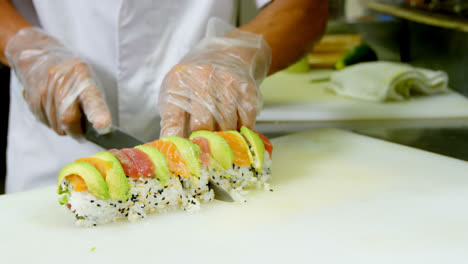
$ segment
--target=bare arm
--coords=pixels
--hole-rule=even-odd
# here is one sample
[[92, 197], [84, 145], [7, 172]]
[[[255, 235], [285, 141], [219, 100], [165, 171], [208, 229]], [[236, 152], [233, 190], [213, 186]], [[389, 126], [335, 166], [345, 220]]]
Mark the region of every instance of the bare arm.
[[325, 30], [328, 14], [328, 0], [275, 0], [256, 17], [249, 23], [240, 27], [239, 29], [262, 35], [272, 49], [272, 63], [268, 74], [272, 74], [288, 66], [296, 61], [308, 51], [321, 37]]
[[10, 0], [0, 0], [0, 62], [6, 65], [9, 65], [5, 56], [5, 51], [6, 45], [9, 39], [14, 35], [21, 29], [23, 28], [32, 26], [25, 18], [20, 15], [13, 5]]

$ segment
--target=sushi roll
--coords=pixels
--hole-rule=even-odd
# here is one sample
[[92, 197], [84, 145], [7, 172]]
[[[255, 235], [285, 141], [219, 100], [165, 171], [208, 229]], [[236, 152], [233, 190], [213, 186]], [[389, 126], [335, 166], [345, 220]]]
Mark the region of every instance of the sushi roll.
[[[212, 132], [210, 131], [195, 131], [190, 137], [191, 140], [198, 144], [206, 156], [210, 156], [209, 162], [204, 162], [201, 170], [207, 172], [215, 182], [231, 193], [231, 195], [241, 201], [245, 201], [244, 195], [248, 194], [248, 189], [259, 188], [270, 190], [270, 186], [267, 181], [271, 178], [271, 155], [273, 147], [270, 141], [262, 134], [256, 131], [252, 131], [246, 127], [242, 127], [241, 132], [235, 131]], [[203, 159], [208, 161], [208, 158]]]
[[243, 195], [246, 188], [270, 188], [267, 182], [270, 177], [271, 156], [272, 146], [265, 136], [243, 127], [240, 133], [236, 131], [218, 132], [200, 131], [193, 133], [190, 139], [175, 137], [165, 137], [133, 148], [115, 149], [99, 152], [89, 157], [79, 159], [65, 166], [59, 173], [57, 180], [57, 190], [60, 204], [67, 207], [76, 219], [76, 224], [82, 226], [93, 226], [127, 219], [132, 222], [144, 218], [151, 213], [161, 213], [177, 209], [189, 211], [198, 211], [202, 203], [214, 200], [214, 192], [209, 187], [209, 179], [212, 179], [234, 194]]

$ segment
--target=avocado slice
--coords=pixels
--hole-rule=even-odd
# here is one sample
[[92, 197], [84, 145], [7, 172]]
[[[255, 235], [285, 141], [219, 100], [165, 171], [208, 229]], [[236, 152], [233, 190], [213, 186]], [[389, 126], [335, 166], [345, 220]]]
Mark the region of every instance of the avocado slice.
[[244, 147], [249, 151], [247, 151], [249, 158], [250, 164], [252, 164], [254, 162], [252, 154], [247, 143], [245, 139], [242, 135], [242, 134], [237, 131], [233, 130], [229, 130], [225, 132], [227, 132], [235, 135], [240, 138], [243, 143]]
[[257, 158], [258, 162], [254, 162], [253, 166], [257, 171], [257, 172], [261, 173], [264, 161], [264, 156], [265, 148], [263, 142], [258, 134], [257, 134], [248, 128], [242, 125], [241, 129], [241, 133], [246, 139], [248, 143], [253, 149], [253, 153]]
[[124, 201], [128, 199], [129, 191], [129, 185], [125, 173], [121, 164], [117, 158], [111, 153], [106, 151], [102, 151], [90, 156], [101, 159], [112, 164], [112, 167], [106, 173], [106, 178], [105, 180], [108, 186], [111, 199], [116, 200], [124, 200]]
[[167, 137], [161, 138], [161, 140], [168, 141], [174, 144], [177, 148], [181, 154], [189, 170], [192, 175], [199, 179], [201, 175], [201, 163], [199, 157], [200, 147], [187, 139], [173, 136], [169, 136]]
[[148, 146], [140, 145], [135, 147], [135, 148], [140, 150], [146, 154], [148, 156], [155, 166], [155, 172], [156, 178], [160, 181], [163, 186], [166, 186], [168, 182], [170, 175], [168, 167], [168, 161], [166, 157], [159, 151], [155, 148]]
[[59, 173], [57, 180], [57, 191], [60, 195], [61, 191], [61, 184], [66, 177], [73, 174], [79, 175], [85, 182], [87, 186], [90, 193], [99, 198], [106, 199], [110, 198], [108, 187], [104, 179], [100, 173], [95, 167], [88, 163], [83, 161], [79, 161], [77, 162], [73, 162], [63, 167]]
[[233, 152], [227, 141], [219, 135], [213, 132], [204, 130], [200, 130], [192, 133], [189, 139], [193, 139], [198, 137], [202, 137], [208, 140], [210, 147], [211, 152], [211, 156], [219, 163], [224, 170], [229, 169], [232, 165], [235, 157]]

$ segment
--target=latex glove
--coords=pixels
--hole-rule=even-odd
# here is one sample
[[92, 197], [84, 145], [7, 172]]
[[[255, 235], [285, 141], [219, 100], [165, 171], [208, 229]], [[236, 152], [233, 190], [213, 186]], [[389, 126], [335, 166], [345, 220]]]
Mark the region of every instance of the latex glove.
[[88, 119], [92, 123], [98, 132], [105, 133], [110, 130], [111, 122], [111, 116], [102, 94], [98, 88], [98, 84], [90, 67], [58, 41], [50, 37], [38, 28], [24, 28], [11, 38], [7, 44], [5, 54], [10, 65], [14, 70], [24, 88], [23, 94], [32, 112], [40, 121], [49, 126], [60, 135], [68, 134], [74, 136], [82, 134], [82, 111]]
[[163, 81], [158, 103], [161, 116], [161, 136], [182, 136], [187, 137], [192, 131], [201, 130], [226, 130], [237, 129], [243, 125], [253, 129], [256, 117], [262, 106], [262, 99], [259, 86], [268, 72], [271, 61], [271, 51], [267, 43], [263, 40], [262, 36], [238, 30], [217, 19], [210, 21], [207, 32], [207, 36], [192, 50], [168, 73]]

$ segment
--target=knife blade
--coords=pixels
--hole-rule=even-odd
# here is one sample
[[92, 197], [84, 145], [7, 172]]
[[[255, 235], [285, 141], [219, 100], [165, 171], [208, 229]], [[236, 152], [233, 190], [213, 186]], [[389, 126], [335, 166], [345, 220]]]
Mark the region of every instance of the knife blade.
[[114, 126], [111, 128], [111, 132], [106, 134], [102, 135], [98, 133], [90, 122], [86, 120], [84, 128], [85, 134], [85, 138], [94, 143], [106, 149], [112, 149], [117, 148], [115, 149], [130, 148], [139, 145], [143, 144], [143, 141], [127, 133], [119, 128]]
[[[129, 134], [117, 127], [112, 126], [111, 132], [103, 135], [99, 134], [88, 120], [86, 120], [84, 126], [85, 138], [94, 143], [106, 149], [115, 149], [130, 148], [139, 145], [144, 144], [143, 141]], [[217, 184], [210, 178], [208, 183], [209, 187], [214, 191], [214, 198], [221, 201], [228, 202], [234, 202], [234, 200], [228, 192], [223, 188]]]

